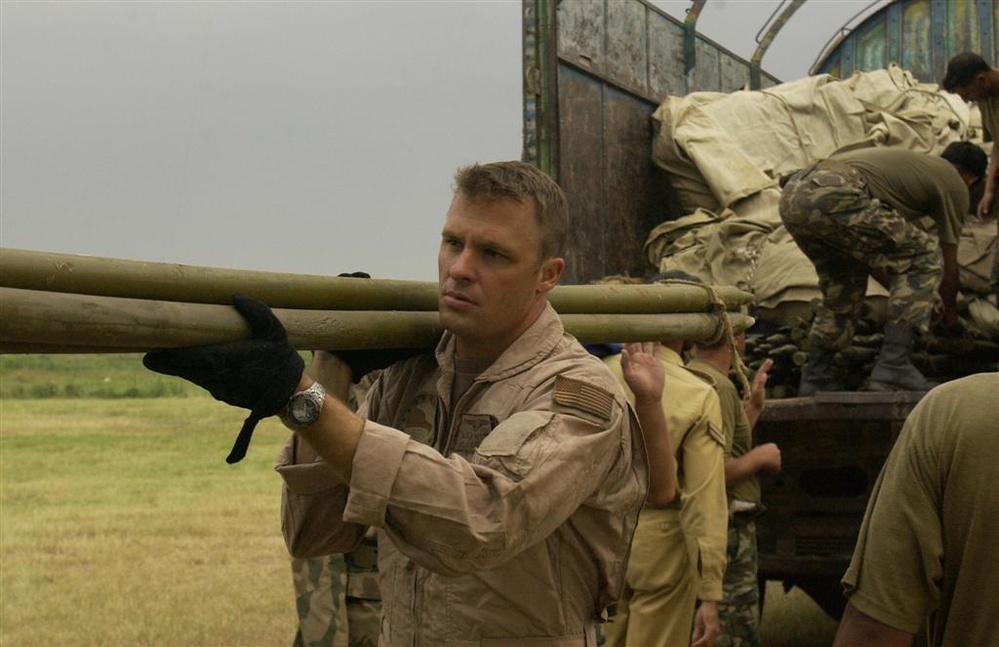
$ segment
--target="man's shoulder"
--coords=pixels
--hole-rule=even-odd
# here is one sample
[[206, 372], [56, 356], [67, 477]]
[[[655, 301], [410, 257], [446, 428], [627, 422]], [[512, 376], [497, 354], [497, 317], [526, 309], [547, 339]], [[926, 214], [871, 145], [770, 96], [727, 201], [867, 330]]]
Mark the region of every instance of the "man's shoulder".
[[689, 386], [694, 389], [699, 390], [713, 390], [715, 385], [715, 377], [703, 370], [698, 370], [696, 366], [692, 368], [688, 365], [684, 364], [665, 364], [665, 369], [666, 375]]
[[717, 390], [723, 377], [717, 369], [708, 363], [700, 360], [693, 360], [683, 366], [684, 370], [688, 372], [712, 388]]
[[521, 386], [533, 384], [530, 388], [537, 388], [550, 391], [553, 409], [576, 411], [601, 420], [613, 419], [615, 407], [623, 407], [626, 398], [618, 379], [605, 361], [592, 355], [570, 335], [566, 335], [550, 354], [534, 363], [530, 368], [514, 378]]

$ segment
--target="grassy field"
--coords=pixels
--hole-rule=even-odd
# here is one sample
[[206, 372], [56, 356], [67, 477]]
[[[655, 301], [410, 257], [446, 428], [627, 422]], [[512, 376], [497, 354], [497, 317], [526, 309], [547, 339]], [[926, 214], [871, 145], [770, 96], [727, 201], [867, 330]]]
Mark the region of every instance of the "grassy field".
[[[273, 419], [261, 423], [245, 460], [231, 467], [223, 461], [245, 415], [176, 380], [144, 371], [137, 356], [38, 356], [0, 356], [0, 645], [291, 645], [296, 620], [288, 557], [280, 535], [279, 504], [280, 481], [271, 465], [285, 437], [285, 429]], [[836, 627], [800, 590], [785, 594], [776, 583], [768, 588], [762, 631], [765, 646], [829, 645]]]

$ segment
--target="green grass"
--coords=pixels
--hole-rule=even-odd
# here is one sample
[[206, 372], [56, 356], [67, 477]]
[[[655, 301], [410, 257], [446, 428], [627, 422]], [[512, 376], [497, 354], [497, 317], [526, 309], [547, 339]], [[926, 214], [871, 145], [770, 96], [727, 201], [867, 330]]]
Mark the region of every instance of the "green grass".
[[34, 355], [0, 355], [0, 399], [49, 398], [99, 398], [104, 399], [170, 397], [185, 397], [204, 393], [201, 389], [179, 378], [161, 375], [145, 369], [141, 362], [142, 354], [106, 354], [80, 355], [38, 354]]
[[289, 560], [280, 535], [279, 509], [280, 481], [271, 466], [285, 435], [284, 427], [272, 420], [260, 424], [246, 459], [233, 467], [223, 462], [244, 415], [207, 397], [131, 400], [2, 400], [0, 423], [0, 645], [73, 645], [285, 645], [291, 642], [296, 623]]
[[[0, 355], [0, 645], [290, 645], [297, 624], [289, 561], [280, 533], [280, 480], [271, 467], [287, 431], [274, 419], [260, 423], [246, 458], [234, 467], [223, 463], [245, 413], [217, 402], [198, 388], [145, 370], [138, 355]], [[785, 594], [777, 583], [769, 584], [761, 629], [765, 644], [772, 647], [831, 644], [836, 624], [798, 589]]]

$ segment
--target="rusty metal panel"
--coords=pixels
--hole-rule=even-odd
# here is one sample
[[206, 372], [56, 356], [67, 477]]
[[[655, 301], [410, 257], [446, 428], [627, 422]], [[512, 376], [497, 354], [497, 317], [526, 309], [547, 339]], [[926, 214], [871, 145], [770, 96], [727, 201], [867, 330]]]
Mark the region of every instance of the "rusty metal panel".
[[649, 231], [663, 220], [653, 213], [653, 193], [648, 189], [655, 180], [656, 169], [650, 157], [651, 127], [650, 119], [652, 107], [623, 92], [608, 87], [605, 94], [604, 155], [606, 184], [603, 203], [604, 223], [603, 267], [584, 277], [587, 281], [609, 274], [625, 272], [633, 276], [648, 275], [654, 268], [648, 265], [644, 255], [635, 252], [642, 249]]
[[897, 62], [888, 50], [887, 24], [883, 21], [872, 25], [863, 33], [858, 35], [858, 39], [854, 57], [854, 64], [856, 69], [868, 70], [882, 68], [891, 62]]
[[564, 283], [584, 283], [596, 265], [594, 260], [603, 257], [604, 231], [600, 210], [606, 198], [603, 185], [605, 180], [603, 153], [603, 87], [581, 72], [562, 66], [559, 75], [559, 103], [562, 128], [571, 127], [571, 136], [562, 136], [560, 142], [560, 161], [558, 179], [569, 199], [570, 217], [570, 229], [568, 237]]
[[646, 14], [646, 8], [642, 3], [611, 1], [606, 4], [607, 31], [606, 48], [606, 74], [624, 88], [643, 95], [648, 95], [647, 71], [648, 67], [648, 46]]
[[696, 65], [693, 71], [690, 91], [718, 91], [721, 86], [719, 74], [719, 62], [720, 52], [706, 41], [698, 40], [695, 47], [696, 55]]
[[668, 96], [681, 96], [685, 94], [683, 47], [683, 27], [664, 16], [650, 12], [649, 39], [649, 86], [650, 94], [661, 102]]
[[911, 71], [916, 78], [928, 78], [932, 73], [931, 18], [928, 3], [910, 3], [902, 11], [901, 32], [899, 36], [902, 50], [901, 65], [904, 69]]
[[570, 200], [570, 228], [565, 283], [584, 283], [606, 275], [625, 272], [634, 275], [646, 274], [652, 269], [644, 266], [644, 257], [639, 253], [651, 228], [661, 220], [661, 213], [652, 215], [656, 170], [649, 156], [651, 136], [650, 116], [654, 106], [626, 92], [598, 83], [585, 72], [566, 66], [559, 73], [559, 98], [562, 123], [571, 124], [573, 136], [562, 140], [560, 159], [559, 180]]
[[943, 75], [947, 62], [953, 55], [965, 51], [978, 52], [994, 64], [999, 63], [999, 0], [898, 0], [870, 16], [837, 44], [814, 68], [818, 72], [827, 72], [843, 78], [855, 72], [884, 68], [891, 63], [897, 63], [924, 82], [938, 82]]
[[605, 60], [603, 48], [606, 37], [606, 23], [603, 2], [562, 2], [557, 5], [558, 45], [559, 57], [583, 68], [599, 73], [604, 73]]
[[722, 92], [729, 92], [747, 88], [750, 81], [750, 66], [743, 61], [732, 56], [722, 53], [719, 57], [719, 90]]
[[[748, 77], [748, 63], [698, 34], [695, 39], [696, 64], [691, 76], [684, 75], [684, 25], [642, 0], [524, 0], [524, 159], [540, 166], [557, 179], [569, 197], [572, 221], [564, 280], [568, 283], [585, 282], [608, 274], [626, 272], [637, 275], [649, 272], [642, 250], [647, 234], [655, 225], [680, 215], [676, 196], [664, 174], [651, 163], [651, 113], [668, 96], [695, 90], [720, 91], [741, 88]], [[763, 83], [774, 84], [777, 79], [766, 74]]]

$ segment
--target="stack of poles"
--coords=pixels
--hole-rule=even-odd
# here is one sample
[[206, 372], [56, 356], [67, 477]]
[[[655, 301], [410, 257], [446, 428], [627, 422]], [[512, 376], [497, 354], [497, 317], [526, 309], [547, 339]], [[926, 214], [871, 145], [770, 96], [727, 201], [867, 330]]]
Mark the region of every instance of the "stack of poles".
[[[338, 277], [217, 268], [0, 248], [0, 353], [136, 353], [225, 342], [250, 337], [249, 326], [232, 306], [233, 294], [243, 294], [268, 304], [286, 329], [290, 342], [299, 350], [433, 347], [442, 333], [438, 315], [438, 285], [430, 282]], [[738, 333], [753, 324], [751, 318], [738, 312], [753, 301], [752, 295], [732, 287], [683, 284], [650, 285], [558, 285], [548, 296], [567, 331], [583, 343], [694, 340], [718, 339], [730, 329]]]

